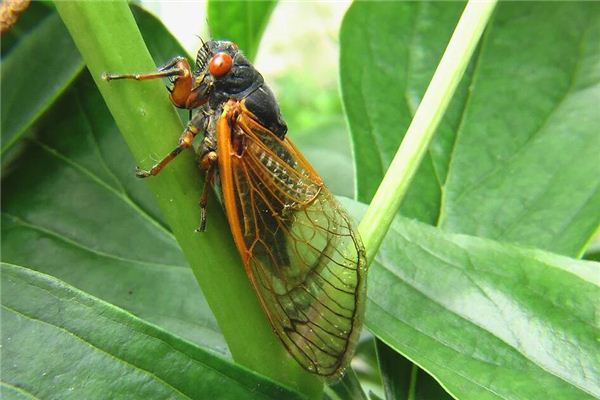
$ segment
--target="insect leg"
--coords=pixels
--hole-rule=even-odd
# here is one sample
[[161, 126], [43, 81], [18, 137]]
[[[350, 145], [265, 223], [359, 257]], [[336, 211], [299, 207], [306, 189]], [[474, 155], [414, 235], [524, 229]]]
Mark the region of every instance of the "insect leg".
[[102, 77], [105, 81], [124, 79], [144, 80], [160, 78], [164, 77], [177, 76], [181, 76], [185, 74], [185, 67], [182, 65], [177, 65], [184, 60], [183, 57], [176, 57], [168, 63], [158, 69], [158, 71], [150, 73], [124, 74], [116, 74], [104, 73]]
[[189, 123], [182, 134], [179, 139], [178, 145], [149, 170], [143, 170], [138, 167], [136, 170], [136, 176], [140, 178], [157, 175], [162, 169], [185, 149], [191, 147], [194, 138], [200, 131], [205, 130], [208, 122], [204, 114], [198, 113]]
[[195, 108], [201, 106], [205, 101], [206, 85], [200, 85], [194, 88], [194, 76], [188, 61], [183, 57], [176, 57], [168, 63], [160, 68], [155, 72], [147, 73], [117, 74], [103, 73], [102, 78], [107, 81], [123, 79], [132, 79], [140, 81], [168, 77], [171, 84], [167, 88], [170, 93], [170, 98], [173, 104], [179, 108]]
[[201, 164], [201, 168], [206, 170], [206, 175], [200, 202], [201, 211], [201, 215], [200, 226], [195, 230], [198, 232], [204, 232], [206, 229], [206, 211], [208, 200], [208, 191], [212, 183], [214, 177], [216, 161], [217, 161], [217, 154], [215, 151], [211, 151], [204, 156], [200, 162]]

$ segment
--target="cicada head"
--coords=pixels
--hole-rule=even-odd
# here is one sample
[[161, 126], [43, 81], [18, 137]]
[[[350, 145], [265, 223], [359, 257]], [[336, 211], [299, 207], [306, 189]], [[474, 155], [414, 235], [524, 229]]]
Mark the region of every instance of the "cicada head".
[[207, 100], [214, 106], [231, 98], [242, 99], [262, 85], [264, 81], [261, 75], [245, 57], [236, 44], [229, 41], [211, 40], [204, 43], [197, 55], [195, 70], [195, 90], [202, 99]]

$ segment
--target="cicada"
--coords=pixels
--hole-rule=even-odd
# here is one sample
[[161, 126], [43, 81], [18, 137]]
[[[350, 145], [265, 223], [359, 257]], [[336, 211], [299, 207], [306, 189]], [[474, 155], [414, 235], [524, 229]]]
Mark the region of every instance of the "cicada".
[[104, 74], [105, 80], [126, 79], [144, 80], [165, 77], [170, 80], [170, 98], [175, 106], [194, 111], [175, 148], [149, 170], [138, 169], [137, 176], [142, 178], [157, 174], [184, 149], [192, 147], [192, 141], [199, 134], [204, 135], [197, 149], [200, 167], [207, 175], [201, 201], [200, 231], [205, 229], [207, 196], [210, 185], [217, 186], [235, 243], [247, 274], [273, 329], [290, 354], [307, 370], [330, 379], [335, 379], [342, 375], [351, 358], [360, 332], [366, 289], [366, 256], [361, 240], [350, 218], [325, 185], [319, 175], [287, 136], [287, 128], [274, 95], [258, 72], [232, 41], [209, 40], [203, 44], [197, 55], [194, 70], [185, 58], [177, 57], [156, 72], [145, 74]]

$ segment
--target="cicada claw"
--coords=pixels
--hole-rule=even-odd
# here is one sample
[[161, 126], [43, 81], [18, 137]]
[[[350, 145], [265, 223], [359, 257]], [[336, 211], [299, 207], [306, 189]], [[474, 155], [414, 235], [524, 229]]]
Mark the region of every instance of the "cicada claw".
[[140, 178], [144, 178], [152, 175], [150, 171], [144, 170], [139, 167], [136, 166], [135, 173], [136, 177]]

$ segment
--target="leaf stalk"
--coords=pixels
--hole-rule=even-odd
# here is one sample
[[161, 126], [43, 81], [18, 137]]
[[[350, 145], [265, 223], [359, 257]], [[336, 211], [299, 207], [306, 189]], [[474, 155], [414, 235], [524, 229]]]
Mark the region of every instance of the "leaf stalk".
[[497, 0], [470, 0], [467, 4], [438, 66], [401, 144], [359, 225], [359, 230], [367, 252], [369, 263], [373, 260], [406, 194], [411, 181], [415, 174], [437, 128], [464, 73], [474, 51], [496, 5]]

